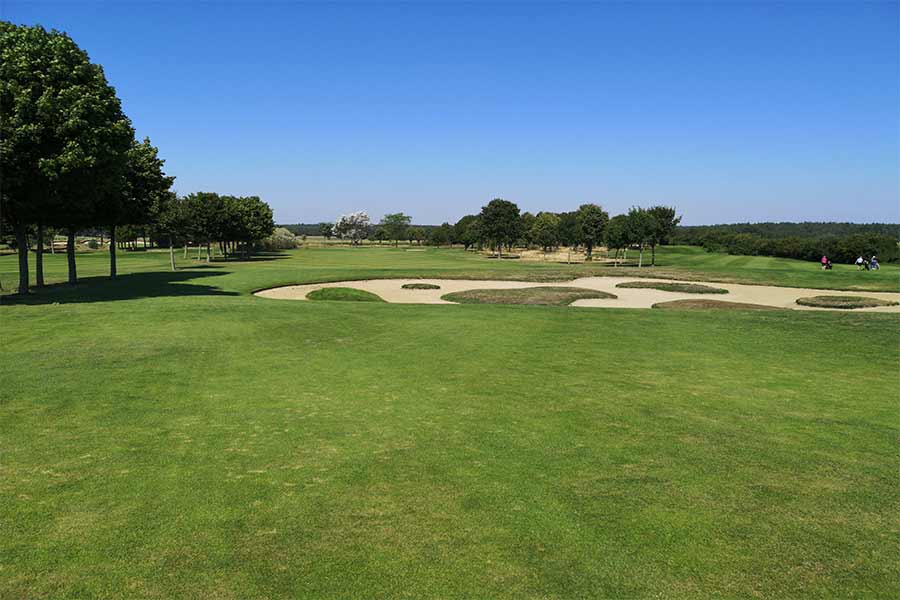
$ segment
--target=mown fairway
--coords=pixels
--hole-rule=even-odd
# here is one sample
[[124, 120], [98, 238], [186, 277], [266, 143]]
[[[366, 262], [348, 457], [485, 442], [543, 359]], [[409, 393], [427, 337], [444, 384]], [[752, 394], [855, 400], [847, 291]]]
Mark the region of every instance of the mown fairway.
[[[455, 251], [335, 248], [166, 272], [166, 253], [123, 255], [119, 282], [104, 282], [105, 254], [78, 256], [84, 285], [36, 294], [31, 305], [0, 306], [0, 524], [0, 597], [320, 598], [895, 597], [898, 579], [898, 317], [894, 315], [788, 311], [704, 312], [487, 305], [425, 306], [354, 302], [290, 302], [252, 297], [249, 291], [282, 284], [385, 276], [480, 276], [541, 279], [587, 268], [491, 261]], [[823, 280], [897, 291], [897, 269], [865, 274], [843, 266], [825, 274], [808, 263], [779, 261], [769, 271], [806, 287]], [[753, 280], [765, 271], [758, 265], [676, 248], [658, 257], [667, 271], [720, 273], [723, 278]], [[13, 282], [15, 257], [1, 257], [3, 285]], [[52, 278], [63, 276], [63, 257], [47, 257]]]

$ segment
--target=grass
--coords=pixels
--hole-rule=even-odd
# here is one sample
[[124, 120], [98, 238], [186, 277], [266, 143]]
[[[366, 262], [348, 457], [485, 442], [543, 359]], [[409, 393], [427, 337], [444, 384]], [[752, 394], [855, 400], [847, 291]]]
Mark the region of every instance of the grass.
[[[216, 288], [243, 293], [281, 285], [374, 278], [424, 278], [524, 280], [538, 282], [561, 282], [584, 276], [608, 275], [634, 277], [653, 277], [692, 281], [778, 285], [806, 288], [900, 292], [900, 266], [886, 263], [880, 271], [858, 271], [853, 265], [835, 265], [833, 271], [824, 271], [813, 263], [777, 258], [732, 256], [708, 253], [697, 247], [666, 247], [657, 253], [658, 267], [615, 267], [598, 263], [570, 265], [536, 262], [489, 260], [475, 253], [454, 249], [423, 248], [421, 252], [407, 252], [404, 248], [380, 247], [339, 247], [307, 248], [259, 256], [251, 263], [240, 261], [216, 261], [209, 265], [196, 260], [196, 251], [191, 249], [186, 260], [181, 251], [176, 253], [179, 284], [192, 285], [188, 274], [196, 273], [198, 278], [215, 277]], [[147, 285], [139, 288], [129, 282], [128, 289], [111, 292], [104, 285], [103, 294], [160, 295], [159, 279], [165, 276], [168, 258], [166, 251], [119, 252], [119, 270], [125, 274], [147, 274]], [[105, 279], [108, 269], [107, 252], [92, 252], [77, 255], [80, 277]], [[0, 281], [7, 292], [14, 291], [16, 280], [16, 256], [1, 256], [0, 261]], [[64, 255], [46, 256], [45, 273], [49, 284], [66, 280]], [[50, 293], [70, 298], [83, 298], [86, 292], [61, 288]]]
[[674, 292], [702, 294], [727, 294], [729, 290], [700, 284], [687, 283], [679, 282], [677, 283], [649, 281], [639, 281], [625, 282], [615, 285], [618, 288], [654, 289], [663, 291]]
[[476, 289], [450, 293], [442, 296], [443, 300], [464, 304], [505, 304], [559, 306], [566, 306], [579, 299], [606, 298], [617, 298], [614, 294], [584, 288], [547, 286], [516, 289]]
[[749, 303], [735, 302], [705, 299], [683, 299], [663, 302], [653, 304], [651, 308], [664, 309], [695, 310], [782, 310], [772, 306]]
[[307, 300], [328, 301], [342, 301], [365, 302], [384, 302], [384, 300], [377, 295], [367, 291], [343, 287], [330, 287], [312, 291], [306, 295]]
[[[88, 278], [75, 289], [62, 285], [0, 307], [0, 524], [0, 598], [577, 598], [648, 597], [893, 598], [899, 577], [897, 363], [900, 316], [889, 314], [782, 311], [565, 310], [484, 305], [437, 306], [355, 302], [275, 302], [251, 296], [253, 289], [326, 280], [483, 274], [542, 279], [549, 271], [515, 261], [480, 261], [460, 252], [325, 248], [203, 266], [180, 260], [182, 271], [168, 273], [165, 253], [124, 254], [119, 281], [106, 281], [102, 255], [79, 255], [79, 268]], [[47, 270], [58, 279], [64, 263], [52, 257]], [[14, 258], [2, 257], [0, 269], [14, 269]]]
[[401, 285], [402, 289], [421, 290], [431, 290], [440, 289], [440, 285], [433, 284], [427, 283], [409, 283]]
[[833, 296], [821, 295], [823, 296], [806, 297], [797, 299], [796, 303], [800, 305], [824, 308], [845, 309], [850, 309], [867, 308], [885, 306], [894, 306], [898, 304], [897, 302], [884, 300], [870, 297], [854, 296]]

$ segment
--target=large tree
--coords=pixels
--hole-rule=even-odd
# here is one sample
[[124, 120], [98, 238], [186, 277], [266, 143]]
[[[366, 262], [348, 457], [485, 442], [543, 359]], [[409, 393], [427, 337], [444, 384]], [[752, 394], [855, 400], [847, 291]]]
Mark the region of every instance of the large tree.
[[411, 217], [401, 212], [399, 213], [386, 214], [382, 219], [380, 224], [388, 238], [393, 240], [396, 247], [400, 239], [405, 239], [411, 221]]
[[482, 236], [497, 248], [498, 258], [502, 257], [502, 249], [505, 244], [512, 244], [520, 238], [522, 233], [522, 223], [518, 206], [512, 202], [498, 198], [493, 200], [483, 207], [480, 216], [481, 230]]
[[650, 231], [649, 242], [652, 254], [651, 265], [655, 267], [655, 250], [657, 245], [667, 243], [670, 237], [681, 220], [681, 216], [676, 216], [676, 208], [662, 205], [650, 207], [647, 211], [650, 218]]
[[165, 160], [158, 158], [158, 149], [151, 144], [148, 137], [141, 142], [133, 141], [127, 155], [124, 190], [117, 196], [110, 196], [105, 203], [101, 203], [98, 217], [109, 224], [110, 277], [115, 278], [117, 274], [116, 253], [116, 230], [118, 225], [144, 225], [156, 221], [167, 208], [166, 204], [170, 201], [170, 189], [176, 178], [164, 174], [163, 167]]
[[588, 203], [580, 206], [576, 213], [576, 235], [579, 243], [585, 246], [586, 254], [586, 261], [592, 261], [592, 255], [594, 247], [603, 243], [606, 228], [609, 221], [609, 216], [601, 207], [595, 204]]
[[334, 226], [334, 234], [343, 239], [350, 239], [353, 246], [356, 245], [363, 239], [367, 238], [370, 221], [368, 215], [364, 212], [356, 212], [340, 216]]
[[628, 244], [627, 222], [628, 216], [623, 214], [611, 218], [607, 226], [605, 234], [605, 241], [607, 248], [615, 250], [614, 257], [614, 264], [618, 267], [618, 261], [619, 251], [627, 248]]
[[533, 218], [530, 230], [528, 234], [529, 239], [535, 244], [539, 246], [546, 252], [558, 245], [559, 241], [559, 232], [560, 220], [557, 215], [549, 212], [542, 212]]
[[638, 245], [640, 254], [638, 268], [642, 267], [643, 252], [646, 244], [649, 242], [653, 228], [652, 219], [646, 209], [634, 207], [629, 210], [626, 218], [625, 225], [626, 239], [630, 245]]
[[453, 226], [451, 236], [451, 242], [463, 244], [465, 250], [476, 244], [481, 240], [480, 225], [480, 218], [476, 215], [467, 215], [463, 217]]

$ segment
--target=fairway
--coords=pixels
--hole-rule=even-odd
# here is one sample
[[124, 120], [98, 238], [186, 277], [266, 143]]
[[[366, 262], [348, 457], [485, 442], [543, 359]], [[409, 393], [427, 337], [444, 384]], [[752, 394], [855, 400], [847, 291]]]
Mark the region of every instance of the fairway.
[[[442, 305], [323, 301], [281, 302], [252, 295], [259, 290], [288, 285], [378, 279], [476, 279], [547, 282], [609, 274], [615, 267], [497, 261], [450, 249], [309, 248], [205, 265], [178, 255], [179, 271], [167, 272], [167, 252], [121, 253], [119, 281], [105, 280], [106, 253], [78, 255], [81, 284], [52, 286], [21, 301], [3, 296], [0, 407], [0, 598], [394, 598], [697, 598], [896, 597], [898, 568], [898, 315], [849, 311], [580, 309], [561, 306]], [[900, 292], [899, 269], [889, 264], [875, 274], [836, 264], [833, 273], [799, 261], [716, 255], [691, 248], [663, 248], [656, 269], [618, 269], [623, 275], [878, 292]], [[48, 280], [64, 277], [64, 256], [45, 256]], [[15, 256], [0, 256], [2, 282], [13, 281]], [[403, 291], [441, 296], [452, 289]]]

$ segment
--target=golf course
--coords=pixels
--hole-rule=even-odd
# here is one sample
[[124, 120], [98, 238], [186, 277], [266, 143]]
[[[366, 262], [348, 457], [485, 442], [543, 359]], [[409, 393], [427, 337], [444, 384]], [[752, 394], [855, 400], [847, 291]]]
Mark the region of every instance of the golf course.
[[[459, 248], [347, 247], [293, 249], [207, 263], [179, 254], [172, 273], [167, 250], [120, 253], [118, 279], [107, 279], [107, 252], [78, 254], [79, 284], [67, 286], [65, 255], [43, 256], [47, 286], [31, 294], [0, 297], [3, 340], [0, 394], [0, 598], [388, 598], [644, 598], [895, 598], [898, 579], [898, 341], [900, 315], [848, 310], [667, 310], [475, 303], [441, 305], [360, 301], [356, 294], [338, 293], [338, 300], [280, 301], [253, 295], [280, 286], [387, 279], [524, 281], [563, 287], [580, 277], [703, 282], [703, 286], [764, 285], [871, 293], [900, 292], [900, 268], [890, 264], [873, 273], [842, 264], [827, 272], [808, 262], [774, 258], [720, 255], [689, 247], [661, 247], [654, 269], [492, 260]], [[0, 283], [15, 279], [16, 257], [1, 256]], [[620, 295], [654, 290], [611, 288]]]

